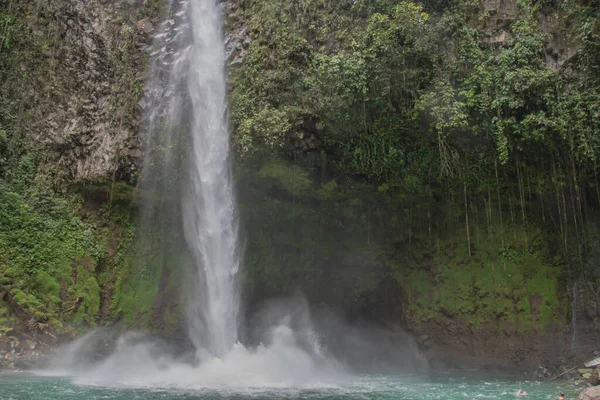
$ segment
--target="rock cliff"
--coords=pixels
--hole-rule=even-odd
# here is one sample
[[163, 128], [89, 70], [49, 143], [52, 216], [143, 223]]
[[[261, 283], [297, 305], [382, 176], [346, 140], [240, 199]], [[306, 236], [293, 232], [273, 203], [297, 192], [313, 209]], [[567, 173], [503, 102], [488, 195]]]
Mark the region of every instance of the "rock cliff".
[[[421, 348], [432, 356], [446, 352], [448, 360], [488, 366], [551, 363], [559, 355], [566, 358], [574, 334], [582, 346], [590, 347], [600, 319], [596, 285], [571, 259], [594, 266], [594, 229], [582, 229], [583, 212], [593, 223], [596, 211], [590, 204], [575, 200], [595, 195], [591, 174], [571, 172], [576, 158], [541, 165], [522, 156], [520, 144], [511, 149], [512, 170], [493, 158], [483, 179], [469, 161], [484, 159], [489, 142], [499, 149], [506, 137], [489, 133], [501, 115], [516, 103], [519, 111], [506, 117], [507, 124], [522, 117], [523, 109], [538, 111], [534, 90], [540, 70], [544, 79], [572, 78], [583, 45], [566, 13], [554, 5], [535, 12], [513, 0], [429, 4], [423, 10], [412, 4], [387, 16], [385, 0], [368, 6], [358, 2], [322, 3], [300, 9], [290, 3], [225, 2], [234, 141], [241, 213], [247, 241], [245, 295], [250, 313], [263, 299], [301, 289], [313, 304], [327, 305], [346, 318], [398, 323], [418, 336]], [[140, 195], [135, 188], [143, 154], [141, 146], [144, 83], [152, 34], [158, 23], [162, 1], [153, 0], [0, 0], [0, 169], [1, 189], [0, 224], [12, 231], [0, 235], [0, 357], [15, 350], [28, 357], [60, 332], [68, 336], [96, 325], [121, 321], [134, 328], [150, 328], [170, 335], [180, 333], [178, 273], [164, 268], [164, 259], [136, 263], [135, 237]], [[503, 60], [511, 69], [489, 78], [490, 87], [513, 83], [505, 108], [475, 124], [478, 131], [465, 133], [467, 106], [489, 111], [497, 99], [486, 102], [439, 83], [457, 69], [468, 49], [487, 62], [507, 50], [544, 62], [538, 70], [528, 65], [511, 81], [517, 62]], [[424, 162], [446, 155], [448, 164], [457, 163], [462, 148], [470, 148], [464, 172], [450, 164], [448, 177]], [[440, 31], [453, 31], [454, 37], [419, 31], [428, 11]], [[415, 30], [419, 40], [407, 40], [400, 46], [389, 45], [389, 38], [404, 38], [406, 25]], [[416, 97], [428, 92], [434, 108], [424, 113]], [[585, 254], [571, 244], [581, 236], [588, 240]], [[582, 283], [578, 303], [571, 289], [578, 278]], [[366, 115], [379, 113], [405, 120], [372, 119]], [[369, 74], [377, 76], [371, 93], [365, 88]], [[389, 65], [378, 61], [390, 54], [397, 56]], [[526, 137], [529, 129], [515, 129], [515, 136]], [[545, 110], [524, 121], [543, 119]], [[356, 104], [351, 97], [353, 90], [361, 96]], [[560, 171], [548, 179], [550, 166]], [[402, 169], [402, 179], [388, 179]], [[430, 128], [437, 117], [442, 121], [435, 129]], [[586, 147], [572, 138], [572, 147]], [[523, 31], [524, 42], [514, 42]], [[474, 39], [459, 41], [459, 34]], [[458, 73], [468, 75], [475, 67]]]

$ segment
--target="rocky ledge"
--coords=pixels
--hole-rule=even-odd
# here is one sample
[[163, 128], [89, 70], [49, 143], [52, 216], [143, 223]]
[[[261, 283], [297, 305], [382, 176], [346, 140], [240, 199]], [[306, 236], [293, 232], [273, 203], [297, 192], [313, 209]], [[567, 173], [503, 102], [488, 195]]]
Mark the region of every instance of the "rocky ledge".
[[597, 366], [593, 368], [582, 368], [578, 369], [578, 372], [582, 379], [586, 381], [589, 385], [595, 386], [599, 384], [600, 382], [600, 368], [599, 370], [600, 365]]
[[15, 334], [8, 332], [0, 337], [0, 370], [29, 369], [38, 368], [46, 364], [48, 357], [52, 350], [53, 344], [57, 339], [50, 336], [42, 338], [23, 333]]
[[591, 387], [586, 389], [578, 396], [577, 400], [599, 400], [600, 398], [600, 386], [595, 386], [597, 387]]
[[586, 389], [579, 395], [578, 400], [600, 400], [600, 357], [593, 360], [591, 360], [585, 363], [585, 368], [581, 368], [577, 369], [577, 372], [582, 379], [590, 386]]

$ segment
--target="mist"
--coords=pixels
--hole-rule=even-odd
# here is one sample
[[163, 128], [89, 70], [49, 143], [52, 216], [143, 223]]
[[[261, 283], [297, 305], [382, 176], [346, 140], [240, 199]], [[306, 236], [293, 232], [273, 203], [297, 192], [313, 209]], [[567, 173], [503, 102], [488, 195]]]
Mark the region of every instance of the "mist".
[[119, 326], [97, 328], [72, 342], [58, 348], [46, 368], [36, 373], [46, 376], [69, 376], [79, 384], [114, 387], [201, 389], [206, 390], [256, 390], [268, 388], [334, 388], [349, 383], [356, 374], [375, 373], [424, 372], [428, 367], [411, 336], [397, 327], [388, 328], [365, 322], [348, 324], [332, 312], [324, 310], [312, 310], [304, 296], [298, 292], [294, 296], [268, 300], [248, 318], [243, 330], [243, 342], [237, 342], [230, 352], [221, 357], [214, 356], [205, 349], [196, 349], [190, 344], [184, 346], [143, 332], [125, 331]]

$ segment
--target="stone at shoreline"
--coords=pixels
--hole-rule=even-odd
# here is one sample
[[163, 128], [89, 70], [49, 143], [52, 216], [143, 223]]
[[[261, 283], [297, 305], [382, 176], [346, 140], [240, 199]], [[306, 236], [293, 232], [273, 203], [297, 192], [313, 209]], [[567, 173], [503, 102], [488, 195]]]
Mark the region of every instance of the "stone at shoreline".
[[577, 400], [600, 400], [600, 387], [592, 387], [586, 389], [578, 396]]
[[600, 379], [599, 372], [597, 368], [595, 368], [589, 378], [586, 378], [586, 381], [592, 385], [597, 385], [600, 383]]
[[17, 334], [12, 334], [9, 336], [0, 337], [0, 370], [27, 369], [33, 369], [42, 367], [46, 365], [48, 361], [48, 355], [52, 348], [48, 343], [43, 340], [38, 339], [28, 334], [22, 332]]

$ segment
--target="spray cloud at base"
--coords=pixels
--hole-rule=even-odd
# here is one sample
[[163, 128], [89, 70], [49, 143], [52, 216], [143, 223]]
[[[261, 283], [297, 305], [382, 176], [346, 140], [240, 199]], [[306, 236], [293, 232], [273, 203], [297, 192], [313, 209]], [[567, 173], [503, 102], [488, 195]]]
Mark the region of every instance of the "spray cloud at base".
[[190, 356], [189, 348], [175, 348], [173, 344], [140, 332], [123, 332], [116, 328], [99, 328], [60, 348], [46, 370], [39, 372], [43, 375], [72, 377], [79, 384], [117, 387], [168, 388], [203, 390], [235, 391], [294, 388], [301, 389], [342, 387], [350, 384], [356, 373], [406, 372], [425, 371], [426, 363], [419, 353], [413, 340], [399, 329], [390, 329], [367, 324], [345, 324], [331, 312], [325, 311], [311, 313], [305, 299], [300, 295], [288, 298], [270, 300], [249, 319], [246, 330], [249, 343], [245, 346], [238, 342], [222, 357], [206, 355], [200, 360]]

